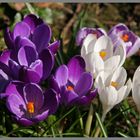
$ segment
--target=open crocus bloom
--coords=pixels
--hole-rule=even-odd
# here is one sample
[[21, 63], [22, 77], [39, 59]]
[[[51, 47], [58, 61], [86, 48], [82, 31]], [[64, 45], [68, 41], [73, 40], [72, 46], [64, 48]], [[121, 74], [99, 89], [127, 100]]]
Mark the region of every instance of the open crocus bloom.
[[95, 87], [98, 89], [99, 97], [103, 107], [103, 119], [109, 111], [117, 104], [121, 102], [121, 101], [127, 97], [131, 89], [131, 80], [129, 79], [126, 84], [125, 84], [127, 76], [126, 70], [122, 67], [116, 69], [116, 71], [110, 74], [110, 72], [108, 71], [103, 71], [99, 73], [95, 81]]
[[85, 63], [82, 57], [78, 56], [74, 56], [69, 62], [67, 66], [65, 65], [60, 66], [57, 70], [54, 77], [53, 75], [50, 82], [51, 83], [51, 87], [58, 93], [60, 94], [60, 100], [61, 104], [70, 105], [74, 104], [78, 104], [85, 105], [90, 103], [97, 93], [96, 90], [92, 91], [91, 90], [93, 83], [93, 79], [91, 74], [87, 72], [85, 72]]
[[57, 95], [55, 91], [51, 89], [48, 90], [43, 93], [43, 92], [40, 87], [36, 84], [31, 83], [29, 84], [24, 85], [23, 83], [17, 82], [12, 82], [14, 83], [10, 83], [6, 90], [7, 100], [6, 104], [10, 112], [13, 113], [15, 119], [21, 124], [27, 126], [33, 125], [33, 124], [41, 121], [47, 118], [48, 116], [49, 115], [55, 112], [58, 106], [58, 100]]
[[135, 72], [133, 78], [132, 91], [132, 96], [135, 103], [140, 114], [140, 65]]
[[92, 28], [84, 27], [80, 29], [77, 34], [76, 39], [76, 43], [78, 46], [82, 46], [83, 44], [84, 39], [90, 34], [93, 34], [97, 36], [97, 38], [98, 38], [103, 35], [107, 35], [107, 34], [104, 29], [100, 28]]
[[107, 70], [112, 72], [113, 71], [117, 68], [121, 66], [124, 62], [126, 57], [126, 53], [124, 48], [123, 45], [119, 45], [121, 46], [117, 47], [115, 51], [113, 51], [113, 45], [111, 39], [107, 36], [102, 36], [98, 38], [95, 36], [97, 35], [89, 34], [85, 39], [83, 43], [83, 45], [81, 49], [81, 55], [84, 59], [86, 63], [86, 70], [90, 72], [95, 75], [95, 78], [99, 72], [103, 70]]
[[122, 43], [123, 45], [124, 46], [126, 51], [127, 57], [129, 57], [136, 53], [138, 50], [140, 46], [140, 38], [131, 31], [128, 28], [125, 24], [120, 23], [120, 24], [115, 25], [109, 32], [108, 34], [111, 39], [112, 39], [115, 49], [121, 45]]

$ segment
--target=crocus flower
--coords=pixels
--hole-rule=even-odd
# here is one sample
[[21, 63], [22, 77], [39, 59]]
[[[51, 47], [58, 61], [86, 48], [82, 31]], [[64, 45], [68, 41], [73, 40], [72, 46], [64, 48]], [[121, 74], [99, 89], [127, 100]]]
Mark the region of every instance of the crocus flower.
[[54, 77], [53, 75], [50, 82], [52, 88], [58, 93], [60, 94], [60, 103], [66, 105], [66, 106], [69, 105], [77, 104], [84, 105], [89, 104], [95, 96], [96, 94], [96, 90], [92, 91], [91, 89], [93, 85], [93, 79], [91, 74], [87, 72], [85, 72], [85, 63], [82, 57], [78, 56], [74, 56], [69, 62], [67, 66], [65, 65], [61, 65], [57, 70]]
[[127, 97], [131, 89], [131, 80], [129, 79], [126, 84], [126, 80], [127, 76], [126, 70], [122, 67], [119, 68], [114, 71], [116, 72], [111, 73], [108, 71], [103, 71], [99, 73], [95, 81], [95, 86], [98, 90], [100, 100], [102, 104], [103, 110], [103, 115], [102, 119], [104, 120], [104, 119], [106, 115], [114, 106], [118, 104], [124, 99]]
[[115, 49], [121, 45], [122, 43], [123, 45], [124, 46], [126, 51], [127, 57], [129, 57], [136, 53], [138, 50], [140, 46], [140, 38], [131, 31], [128, 28], [125, 24], [120, 23], [120, 24], [115, 25], [109, 32], [108, 34], [111, 39], [112, 39]]
[[37, 84], [32, 83], [24, 85], [23, 83], [17, 82], [13, 82], [11, 83], [10, 83], [6, 90], [7, 97], [6, 104], [9, 110], [13, 115], [17, 122], [25, 126], [29, 126], [39, 122], [47, 118], [48, 116], [49, 115], [55, 112], [58, 106], [58, 98], [56, 93], [54, 90], [50, 89], [44, 92], [42, 90]]
[[140, 75], [140, 65], [135, 72], [133, 78], [132, 91], [132, 96], [135, 103], [140, 114], [140, 101], [139, 103], [140, 95], [140, 79], [139, 81]]
[[[54, 57], [52, 53], [47, 49], [46, 49], [39, 54], [38, 54], [36, 50], [32, 45], [28, 46], [24, 45], [26, 46], [21, 47], [17, 53], [14, 54], [17, 56], [17, 61], [16, 59], [12, 59], [11, 52], [8, 50], [3, 52], [1, 56], [0, 57], [0, 69], [5, 73], [8, 75], [9, 79], [18, 80], [26, 82], [33, 82], [38, 83], [45, 79], [49, 76], [54, 64]], [[8, 51], [8, 55], [6, 55], [7, 53]], [[3, 74], [2, 75], [3, 77]]]
[[82, 46], [84, 40], [89, 34], [93, 34], [97, 36], [97, 38], [98, 38], [103, 35], [107, 35], [107, 34], [104, 29], [100, 28], [92, 28], [84, 27], [80, 29], [77, 34], [76, 39], [76, 43], [78, 46]]
[[126, 57], [126, 53], [124, 48], [123, 45], [119, 47], [118, 46], [114, 52], [113, 49], [113, 45], [111, 39], [107, 36], [102, 36], [98, 38], [95, 36], [97, 35], [89, 34], [85, 39], [83, 43], [83, 45], [81, 49], [81, 55], [84, 59], [86, 63], [86, 70], [92, 73], [96, 77], [99, 72], [103, 70], [110, 70], [111, 72], [115, 70], [117, 68], [121, 66], [124, 62]]
[[55, 54], [60, 44], [60, 42], [58, 41], [56, 41], [51, 44], [50, 45], [51, 34], [52, 36], [51, 28], [46, 24], [39, 18], [32, 14], [28, 14], [23, 20], [23, 21], [17, 23], [14, 28], [12, 32], [9, 29], [9, 28], [6, 29], [4, 37], [5, 41], [6, 44], [8, 48], [16, 51], [17, 50], [21, 47], [26, 44], [28, 46], [29, 44], [29, 46], [34, 44], [34, 46], [38, 53], [39, 53], [45, 49], [49, 49]]
[[59, 45], [59, 41], [56, 41], [49, 45], [49, 44], [51, 37], [51, 30], [49, 26], [44, 23], [41, 19], [36, 17], [36, 16], [31, 14], [31, 15], [26, 16], [23, 20], [23, 21], [16, 24], [13, 30], [13, 32], [9, 32], [8, 28], [5, 34], [5, 41], [9, 49], [10, 50], [5, 50], [0, 57], [0, 68], [8, 75], [9, 79], [18, 80], [26, 82], [33, 82], [38, 83], [41, 81], [46, 79], [49, 75], [53, 67], [54, 63], [54, 58], [53, 54], [55, 54], [57, 50]]

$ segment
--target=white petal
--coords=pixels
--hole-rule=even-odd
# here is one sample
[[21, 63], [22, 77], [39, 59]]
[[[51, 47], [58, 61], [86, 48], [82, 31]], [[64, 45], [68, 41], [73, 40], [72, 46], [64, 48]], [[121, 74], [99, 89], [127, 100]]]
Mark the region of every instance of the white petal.
[[102, 59], [103, 58], [99, 58], [101, 57], [97, 54], [93, 52], [88, 54], [85, 56], [86, 68], [86, 70], [92, 73], [93, 74], [95, 74], [94, 76], [98, 75], [97, 74], [98, 73], [102, 70], [104, 69], [104, 63]]
[[105, 61], [104, 65], [104, 69], [112, 72], [117, 68], [118, 68], [118, 67], [120, 60], [120, 56], [114, 56], [112, 57], [111, 57]]
[[132, 86], [132, 84], [131, 79], [128, 79], [127, 84], [126, 82], [127, 90], [125, 95], [125, 99], [129, 94], [131, 90]]
[[118, 94], [118, 96], [116, 104], [120, 103], [126, 96], [125, 95], [127, 90], [127, 86], [123, 86], [119, 89]]
[[112, 56], [113, 54], [113, 45], [111, 39], [107, 36], [102, 36], [99, 38], [98, 39], [95, 44], [94, 48], [94, 52], [98, 52], [98, 53], [102, 51], [106, 51], [107, 55], [105, 59], [106, 59]]
[[123, 65], [125, 61], [126, 57], [126, 50], [124, 45], [123, 44], [121, 45], [116, 47], [115, 51], [113, 55], [116, 56], [116, 55], [120, 55], [120, 62], [119, 67]]
[[140, 65], [135, 72], [134, 74], [132, 86], [132, 95], [133, 99], [136, 104], [139, 111], [140, 113]]
[[102, 102], [103, 110], [103, 114], [105, 114], [112, 109], [115, 105], [117, 101], [117, 92], [114, 87], [111, 86], [109, 87], [104, 88], [100, 94], [99, 95], [100, 101]]
[[119, 83], [118, 84], [117, 89], [118, 89], [124, 85], [126, 81], [127, 75], [127, 74], [126, 70], [122, 67], [119, 68], [115, 70], [117, 71], [115, 71], [111, 80], [111, 81]]
[[81, 55], [84, 59], [86, 55], [86, 50], [84, 46], [82, 46], [81, 51]]
[[81, 47], [84, 47], [86, 52], [86, 54], [90, 52], [88, 52], [89, 45], [92, 46], [89, 44], [93, 43], [93, 46], [89, 49], [93, 49], [91, 48], [95, 46], [94, 45], [97, 39], [96, 35], [92, 34], [88, 34], [86, 38], [85, 38], [83, 42], [83, 46]]

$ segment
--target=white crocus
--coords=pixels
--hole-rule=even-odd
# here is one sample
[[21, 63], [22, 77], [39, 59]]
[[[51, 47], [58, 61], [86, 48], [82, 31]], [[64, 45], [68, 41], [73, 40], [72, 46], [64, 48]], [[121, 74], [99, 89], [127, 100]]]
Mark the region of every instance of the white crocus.
[[98, 88], [99, 97], [102, 104], [103, 110], [103, 114], [102, 119], [103, 121], [106, 115], [115, 105], [119, 103], [128, 96], [129, 93], [131, 89], [131, 80], [129, 79], [126, 84], [127, 75], [126, 70], [122, 67], [115, 69], [115, 72], [111, 73], [111, 75], [109, 71], [103, 71], [98, 74], [95, 81], [95, 87]]
[[86, 70], [94, 74], [94, 77], [96, 77], [98, 73], [102, 71], [102, 70], [113, 71], [117, 68], [123, 65], [123, 64], [125, 60], [126, 56], [125, 47], [124, 49], [123, 45], [116, 48], [114, 53], [113, 48], [114, 48], [111, 39], [107, 36], [102, 36], [98, 38], [97, 37], [95, 34], [89, 34], [85, 39], [83, 43], [83, 45], [81, 49], [81, 55], [84, 59], [86, 63]]
[[134, 74], [132, 88], [132, 96], [135, 103], [140, 114], [140, 65], [135, 72]]

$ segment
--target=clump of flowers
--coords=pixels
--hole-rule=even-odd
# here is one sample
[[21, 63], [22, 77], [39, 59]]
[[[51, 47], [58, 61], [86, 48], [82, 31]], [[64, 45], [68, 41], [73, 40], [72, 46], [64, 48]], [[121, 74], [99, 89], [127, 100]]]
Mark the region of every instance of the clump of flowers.
[[[54, 63], [57, 59], [58, 49], [61, 48], [59, 40], [51, 41], [52, 35], [52, 31], [49, 25], [47, 24], [41, 19], [35, 15], [31, 14], [23, 18], [21, 22], [16, 23], [12, 31], [8, 27], [4, 33], [4, 37], [7, 47], [0, 56], [0, 99], [4, 100], [8, 110], [16, 122], [25, 126], [30, 126], [40, 122], [48, 118], [48, 116], [56, 113], [58, 109], [63, 106], [67, 108], [68, 107], [78, 106], [87, 107], [90, 105], [89, 114], [87, 121], [87, 125], [90, 122], [87, 132], [91, 126], [91, 113], [93, 116], [93, 108], [92, 103], [93, 99], [99, 97], [99, 101], [97, 105], [102, 104], [102, 120], [103, 122], [107, 114], [113, 107], [121, 102], [128, 97], [132, 87], [132, 94], [134, 101], [136, 104], [139, 112], [140, 112], [139, 103], [140, 94], [139, 87], [140, 68], [137, 69], [134, 75], [133, 81], [131, 84], [131, 79], [127, 80], [127, 73], [123, 65], [126, 59], [136, 53], [140, 46], [140, 38], [131, 31], [129, 30], [127, 26], [123, 24], [119, 24], [113, 27], [108, 33], [103, 28], [91, 28], [85, 27], [79, 30], [75, 39], [76, 43], [79, 47], [80, 53], [82, 55], [77, 54], [71, 58], [67, 55], [68, 60], [59, 64]], [[81, 124], [83, 127], [82, 121], [83, 121], [80, 117]], [[98, 92], [98, 96], [96, 96]]]

